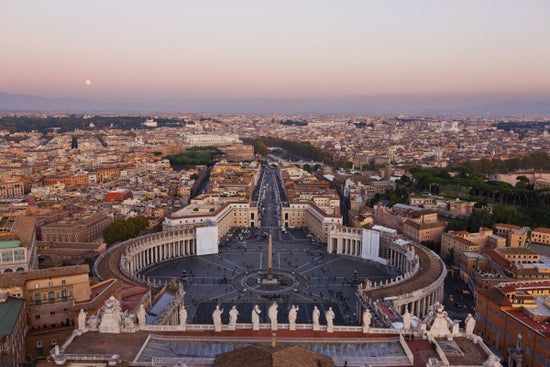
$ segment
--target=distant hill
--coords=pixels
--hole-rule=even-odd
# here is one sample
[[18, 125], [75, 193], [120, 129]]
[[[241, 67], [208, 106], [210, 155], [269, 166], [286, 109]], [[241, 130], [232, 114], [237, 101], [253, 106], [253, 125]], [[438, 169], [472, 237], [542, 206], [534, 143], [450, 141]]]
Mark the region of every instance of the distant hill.
[[484, 115], [527, 115], [550, 116], [550, 100], [546, 101], [510, 101], [474, 106], [463, 109], [463, 113], [467, 114]]
[[101, 100], [64, 97], [47, 97], [35, 95], [13, 94], [0, 92], [0, 112], [31, 112], [102, 113], [178, 113], [290, 113], [345, 114], [366, 114], [370, 113], [444, 115], [518, 116], [522, 115], [537, 116], [550, 116], [550, 97], [533, 98], [529, 100], [505, 100], [496, 97], [458, 96], [435, 95], [431, 96], [366, 96], [303, 98], [173, 98], [163, 99], [146, 99], [129, 101]]
[[12, 94], [3, 92], [0, 92], [0, 112], [85, 112], [89, 105], [89, 101], [81, 99], [76, 99], [67, 97], [59, 98], [51, 98], [35, 95]]

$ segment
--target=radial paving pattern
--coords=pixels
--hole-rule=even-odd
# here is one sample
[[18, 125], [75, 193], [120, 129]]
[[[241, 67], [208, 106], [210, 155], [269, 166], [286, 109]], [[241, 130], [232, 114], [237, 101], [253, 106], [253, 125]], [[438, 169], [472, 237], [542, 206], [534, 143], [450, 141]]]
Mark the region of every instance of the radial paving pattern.
[[225, 311], [222, 315], [222, 320], [228, 323], [228, 311], [232, 304], [236, 305], [240, 313], [238, 322], [250, 322], [250, 316], [253, 305], [257, 303], [262, 310], [262, 322], [266, 322], [267, 308], [271, 302], [276, 301], [279, 305], [278, 322], [288, 322], [287, 316], [291, 303], [299, 306], [298, 323], [311, 322], [311, 312], [316, 304], [321, 311], [321, 321], [324, 322], [324, 311], [332, 307], [336, 314], [335, 324], [355, 324], [355, 311], [357, 283], [367, 278], [378, 282], [396, 274], [390, 275], [382, 265], [354, 258], [326, 253], [325, 246], [313, 242], [300, 230], [293, 230], [284, 234], [275, 229], [274, 236], [274, 275], [279, 281], [275, 284], [263, 284], [262, 280], [266, 272], [267, 262], [267, 241], [258, 239], [258, 233], [250, 232], [241, 240], [235, 235], [233, 240], [228, 241], [222, 246], [219, 254], [184, 258], [157, 265], [144, 271], [143, 275], [165, 281], [174, 278], [181, 280], [184, 272], [187, 276], [185, 301], [189, 314], [189, 321], [195, 323], [211, 323], [211, 313], [217, 303], [221, 304]]

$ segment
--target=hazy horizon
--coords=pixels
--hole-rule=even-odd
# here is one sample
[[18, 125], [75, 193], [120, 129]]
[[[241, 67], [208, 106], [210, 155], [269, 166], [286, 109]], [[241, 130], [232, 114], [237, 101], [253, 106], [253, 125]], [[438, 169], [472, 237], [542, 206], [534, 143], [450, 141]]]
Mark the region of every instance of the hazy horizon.
[[440, 95], [426, 96], [352, 96], [333, 98], [192, 98], [125, 100], [86, 99], [65, 97], [51, 98], [35, 95], [23, 95], [7, 94], [0, 91], [0, 112], [40, 112], [95, 113], [198, 113], [259, 114], [397, 114], [437, 115], [524, 116], [550, 117], [550, 99], [546, 96], [529, 100], [510, 99], [502, 100], [500, 96], [486, 96], [464, 95], [444, 96]]
[[71, 98], [90, 101], [107, 101], [113, 107], [145, 104], [150, 108], [168, 106], [172, 110], [178, 102], [194, 100], [193, 106], [215, 110], [232, 110], [234, 106], [253, 103], [248, 109], [288, 109], [325, 110], [328, 105], [336, 109], [359, 105], [363, 99], [383, 110], [463, 108], [498, 103], [549, 103], [550, 99], [550, 47], [550, 23], [545, 19], [550, 12], [550, 2], [542, 0], [522, 1], [481, 1], [443, 2], [434, 0], [369, 2], [359, 1], [284, 1], [267, 3], [254, 1], [152, 2], [135, 0], [105, 1], [0, 1], [2, 68], [0, 72], [0, 91], [12, 94], [38, 95], [50, 98]]

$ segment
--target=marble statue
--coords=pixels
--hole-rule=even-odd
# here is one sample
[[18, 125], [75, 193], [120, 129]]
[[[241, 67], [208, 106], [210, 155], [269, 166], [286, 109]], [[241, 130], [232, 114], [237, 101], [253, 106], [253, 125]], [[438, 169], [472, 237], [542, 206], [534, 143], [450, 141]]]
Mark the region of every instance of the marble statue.
[[370, 309], [365, 309], [362, 315], [362, 321], [363, 333], [367, 333], [369, 330], [371, 322], [372, 316], [369, 310]]
[[327, 324], [327, 332], [330, 333], [334, 332], [334, 326], [333, 322], [335, 315], [334, 310], [333, 312], [332, 307], [329, 307], [328, 311], [325, 312], [325, 316]]
[[220, 305], [218, 304], [212, 314], [212, 317], [214, 325], [215, 332], [221, 332], [222, 330], [222, 325], [221, 316], [224, 310], [222, 309], [220, 309]]
[[272, 331], [276, 331], [278, 326], [277, 321], [278, 306], [276, 302], [273, 302], [271, 306], [270, 306], [268, 310], [268, 314], [271, 324], [271, 329]]
[[133, 332], [137, 331], [137, 329], [135, 323], [135, 318], [134, 314], [128, 314], [128, 312], [124, 312], [123, 319], [123, 331], [126, 332]]
[[252, 311], [252, 313], [251, 317], [253, 326], [253, 330], [259, 330], [260, 328], [260, 321], [259, 316], [261, 312], [261, 311], [258, 305], [255, 305]]
[[120, 306], [118, 302], [113, 295], [106, 302], [102, 308], [101, 315], [101, 321], [99, 325], [99, 331], [102, 333], [117, 333], [117, 334], [121, 332], [121, 319]]
[[235, 330], [236, 328], [237, 320], [239, 313], [239, 312], [234, 304], [229, 312], [229, 326], [230, 330]]
[[299, 309], [299, 307], [294, 305], [292, 305], [290, 310], [289, 311], [289, 316], [288, 314], [289, 322], [289, 329], [292, 330], [296, 330], [296, 325], [297, 313]]
[[95, 314], [88, 319], [87, 325], [88, 323], [88, 328], [93, 331], [97, 331], [98, 325], [98, 318]]
[[86, 311], [85, 313], [83, 309], [81, 309], [79, 314], [78, 317], [78, 330], [83, 331], [86, 329]]
[[138, 319], [138, 324], [140, 328], [145, 326], [146, 324], [146, 312], [143, 304], [141, 304], [138, 311], [137, 315]]
[[483, 363], [483, 367], [502, 367], [502, 365], [500, 362], [500, 358], [495, 355], [491, 353], [489, 356], [489, 358]]
[[179, 312], [179, 323], [180, 329], [184, 330], [185, 331], [186, 330], [187, 322], [187, 318], [188, 316], [187, 311], [184, 306], [183, 303], [180, 307]]
[[451, 336], [458, 331], [455, 326], [453, 320], [450, 319], [443, 307], [440, 303], [436, 302], [432, 307], [428, 316], [425, 320], [426, 325], [429, 333], [434, 337], [446, 337]]
[[470, 335], [473, 334], [474, 329], [476, 320], [475, 319], [471, 314], [472, 313], [468, 313], [466, 318], [465, 319], [465, 330], [466, 334]]
[[320, 330], [320, 321], [319, 323], [320, 316], [320, 312], [317, 306], [314, 306], [313, 312], [312, 314], [313, 330]]
[[408, 307], [405, 307], [405, 313], [402, 315], [403, 327], [404, 330], [407, 330], [411, 328], [411, 315], [409, 312]]
[[118, 299], [113, 296], [111, 296], [110, 299], [112, 298], [113, 306], [113, 314], [120, 325], [122, 322], [122, 314], [120, 302], [119, 303]]

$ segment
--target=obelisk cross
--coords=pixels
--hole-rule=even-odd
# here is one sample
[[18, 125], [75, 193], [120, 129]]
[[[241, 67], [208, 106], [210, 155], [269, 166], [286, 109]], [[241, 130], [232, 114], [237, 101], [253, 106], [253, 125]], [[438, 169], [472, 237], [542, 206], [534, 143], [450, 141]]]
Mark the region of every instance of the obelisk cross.
[[270, 230], [268, 237], [268, 269], [267, 280], [272, 280], [273, 278], [272, 272], [273, 258], [273, 251], [272, 238], [272, 234]]

